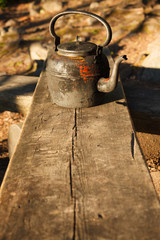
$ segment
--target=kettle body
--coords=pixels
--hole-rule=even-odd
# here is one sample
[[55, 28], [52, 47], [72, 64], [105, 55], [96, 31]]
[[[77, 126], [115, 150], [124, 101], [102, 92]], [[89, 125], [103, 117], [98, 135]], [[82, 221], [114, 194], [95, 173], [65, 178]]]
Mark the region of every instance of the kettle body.
[[91, 55], [83, 57], [70, 57], [58, 55], [54, 49], [50, 49], [47, 60], [47, 65], [46, 71], [47, 79], [51, 97], [54, 103], [61, 106], [68, 107], [75, 107], [79, 108], [84, 107], [89, 107], [103, 103], [103, 98], [105, 94], [97, 90], [97, 84], [98, 80], [102, 77], [106, 78], [109, 77], [109, 64], [106, 56], [103, 53], [100, 58], [94, 59], [95, 55]]
[[[103, 53], [103, 47], [107, 45], [110, 42], [112, 34], [111, 29], [109, 25], [105, 20], [98, 16], [92, 13], [81, 11], [71, 10], [73, 11], [67, 11], [60, 13], [53, 17], [50, 23], [50, 31], [51, 35], [55, 38], [55, 44], [54, 48], [50, 49], [46, 62], [46, 76], [47, 78], [49, 91], [53, 102], [60, 106], [72, 108], [91, 107], [102, 103], [105, 92], [109, 92], [113, 90], [117, 86], [112, 87], [112, 81], [110, 81], [110, 75], [111, 75], [110, 69], [109, 62], [107, 58]], [[95, 18], [101, 22], [105, 26], [107, 33], [107, 37], [103, 45], [97, 46], [96, 44], [89, 42], [82, 42], [78, 40], [74, 42], [64, 43], [60, 44], [60, 38], [56, 34], [54, 28], [55, 23], [58, 18], [64, 15], [71, 14], [79, 14], [77, 13], [90, 16]], [[114, 84], [117, 80], [114, 75]], [[118, 74], [118, 70], [116, 68], [115, 72]]]

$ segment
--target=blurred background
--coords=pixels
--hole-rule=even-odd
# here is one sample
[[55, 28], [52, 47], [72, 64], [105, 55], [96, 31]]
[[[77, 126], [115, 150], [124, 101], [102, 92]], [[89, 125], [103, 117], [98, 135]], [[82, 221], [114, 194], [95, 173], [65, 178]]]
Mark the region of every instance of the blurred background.
[[[82, 10], [88, 11], [96, 14], [107, 20], [112, 29], [112, 40], [108, 47], [114, 60], [119, 55], [127, 55], [128, 61], [122, 64], [120, 71], [121, 79], [131, 115], [137, 136], [149, 170], [157, 190], [160, 196], [160, 90], [160, 1], [156, 0], [101, 0], [97, 1], [91, 0], [68, 0], [64, 1], [56, 0], [18, 1], [10, 0], [0, 0], [0, 183], [2, 180], [9, 161], [7, 144], [9, 126], [14, 123], [23, 122], [28, 110], [23, 104], [26, 100], [30, 103], [37, 79], [40, 74], [49, 49], [54, 46], [54, 42], [49, 32], [49, 23], [52, 17], [59, 12], [69, 9]], [[106, 35], [104, 27], [95, 19], [81, 15], [67, 15], [58, 19], [55, 26], [56, 32], [61, 38], [61, 42], [71, 41], [75, 41], [78, 35], [81, 41], [88, 41], [100, 44], [105, 41]], [[36, 77], [31, 82], [27, 84], [25, 78], [10, 78], [17, 75], [29, 76]], [[15, 102], [16, 96], [20, 97], [21, 107]]]

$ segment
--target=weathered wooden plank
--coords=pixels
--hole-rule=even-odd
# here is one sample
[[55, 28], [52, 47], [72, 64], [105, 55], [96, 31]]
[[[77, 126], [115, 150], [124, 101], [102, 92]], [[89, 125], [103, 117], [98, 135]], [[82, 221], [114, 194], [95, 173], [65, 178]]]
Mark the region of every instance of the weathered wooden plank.
[[141, 154], [131, 123], [127, 108], [120, 85], [114, 92], [107, 95], [104, 105], [83, 109], [70, 109], [58, 107], [51, 103], [44, 73], [41, 77], [35, 93], [30, 111], [24, 126], [18, 146], [11, 160], [1, 189], [0, 202], [0, 239], [14, 240], [21, 239], [77, 239], [81, 240], [90, 239], [124, 240], [133, 239], [148, 240], [152, 239], [158, 240], [160, 233], [160, 204], [148, 171]]
[[34, 96], [34, 101], [27, 119], [16, 151], [9, 165], [6, 177], [2, 185], [0, 203], [0, 239], [49, 239], [64, 239], [72, 239], [73, 231], [73, 217], [74, 207], [71, 195], [70, 182], [70, 163], [72, 148], [72, 129], [74, 126], [74, 110], [59, 108], [55, 106], [51, 103], [49, 95], [46, 89], [47, 85], [43, 76]]
[[75, 235], [77, 239], [121, 239], [125, 240], [132, 239], [159, 239], [160, 230], [159, 226], [160, 222], [160, 206], [147, 169], [136, 141], [129, 118], [126, 107], [116, 102], [112, 102], [95, 108], [77, 110], [77, 117], [76, 132], [74, 140], [74, 159], [72, 162], [72, 190], [75, 203], [76, 226]]

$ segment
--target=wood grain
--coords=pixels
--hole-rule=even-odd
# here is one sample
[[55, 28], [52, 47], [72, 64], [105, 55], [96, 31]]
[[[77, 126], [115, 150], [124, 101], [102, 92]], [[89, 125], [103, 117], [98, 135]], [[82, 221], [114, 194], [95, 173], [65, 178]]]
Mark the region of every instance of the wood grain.
[[42, 239], [57, 239], [72, 239], [73, 227], [73, 214], [74, 210], [70, 187], [70, 163], [72, 148], [72, 129], [74, 125], [74, 110], [59, 108], [53, 105], [50, 100], [44, 76], [42, 76], [36, 91], [31, 109], [24, 126], [20, 140], [15, 153], [9, 165], [6, 177], [2, 185], [0, 203], [0, 239]]
[[44, 70], [37, 86], [30, 111], [24, 125], [18, 145], [9, 165], [0, 193], [0, 239], [11, 240], [32, 239], [53, 240], [104, 240], [158, 240], [160, 235], [160, 204], [148, 171], [139, 148], [122, 91], [120, 84], [114, 92], [107, 95], [103, 105], [84, 109], [72, 109], [62, 108], [52, 104], [47, 87], [46, 79]]
[[126, 113], [127, 108], [122, 105], [111, 102], [98, 108], [86, 109], [81, 109], [77, 111], [77, 127], [75, 139], [74, 156], [74, 160], [72, 164], [72, 169], [73, 179], [72, 183], [73, 189], [73, 194], [75, 201], [76, 220], [75, 239], [153, 239], [158, 239], [160, 230], [159, 226], [160, 220], [160, 212], [159, 203], [148, 172], [143, 159], [132, 128], [129, 117]]

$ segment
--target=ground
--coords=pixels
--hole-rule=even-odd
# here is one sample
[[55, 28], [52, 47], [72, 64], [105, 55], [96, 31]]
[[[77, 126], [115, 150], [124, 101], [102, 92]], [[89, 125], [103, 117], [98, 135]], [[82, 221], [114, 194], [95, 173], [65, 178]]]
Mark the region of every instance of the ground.
[[[146, 53], [147, 46], [157, 38], [157, 31], [149, 32], [149, 30], [145, 31], [144, 23], [150, 19], [151, 15], [153, 19], [153, 9], [155, 14], [157, 4], [153, 0], [153, 6], [147, 5], [142, 5], [141, 1], [122, 1], [118, 0], [114, 1], [99, 1], [97, 8], [91, 10], [91, 3], [95, 1], [81, 1], [78, 7], [75, 1], [70, 0], [63, 3], [62, 10], [69, 8], [77, 8], [81, 10], [90, 10], [104, 17], [105, 16], [110, 23], [114, 33], [116, 33], [109, 47], [113, 57], [126, 54], [128, 58], [127, 66], [131, 67], [136, 65], [141, 57]], [[51, 13], [43, 10], [39, 4], [40, 9], [36, 14], [32, 14], [30, 9], [34, 8], [32, 3], [23, 3], [1, 10], [0, 19], [0, 23], [1, 27], [4, 27], [8, 19], [14, 19], [18, 23], [19, 35], [19, 39], [18, 44], [13, 47], [8, 48], [7, 50], [3, 48], [3, 44], [0, 45], [0, 55], [1, 57], [0, 72], [7, 74], [33, 74], [34, 70], [34, 65], [29, 54], [29, 47], [32, 42], [39, 41], [45, 46], [51, 45], [53, 42], [48, 30], [48, 25], [51, 18], [56, 12]], [[160, 197], [160, 177], [156, 177], [160, 175], [160, 137], [159, 133], [151, 134], [150, 131], [146, 132], [139, 130], [136, 133], [145, 159], [152, 176], [157, 191]], [[11, 112], [6, 109], [6, 111], [0, 113], [0, 183], [2, 180], [9, 160], [8, 158], [7, 139], [9, 126], [14, 123], [24, 120], [25, 117], [20, 113], [15, 112]], [[99, 43], [105, 38], [102, 29], [93, 22], [92, 21], [88, 29], [86, 26], [86, 18], [82, 20], [71, 18], [68, 26], [65, 21], [64, 24], [57, 27], [58, 33], [62, 36], [62, 40], [67, 40], [73, 37], [72, 35], [77, 34], [72, 31], [74, 29], [82, 31], [82, 27], [84, 27], [83, 36]], [[124, 82], [131, 81], [136, 81], [136, 75], [132, 74], [125, 76]], [[74, 21], [75, 19], [75, 25], [73, 29], [70, 27]], [[128, 21], [128, 25], [123, 26], [124, 21]], [[144, 26], [137, 24], [137, 21], [142, 22]], [[130, 21], [130, 17], [134, 19], [134, 21]], [[133, 23], [136, 19], [136, 22], [133, 27]], [[138, 20], [134, 17], [138, 15]], [[134, 125], [138, 124], [135, 120]], [[109, 4], [104, 8], [106, 3]], [[124, 19], [124, 11], [126, 15]]]

